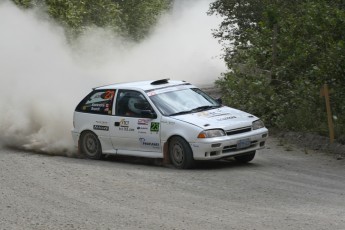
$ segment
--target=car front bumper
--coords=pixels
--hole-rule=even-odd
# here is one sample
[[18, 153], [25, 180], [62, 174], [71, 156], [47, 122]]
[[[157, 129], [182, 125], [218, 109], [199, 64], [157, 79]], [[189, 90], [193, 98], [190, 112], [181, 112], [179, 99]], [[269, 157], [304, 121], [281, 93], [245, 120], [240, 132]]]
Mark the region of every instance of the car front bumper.
[[253, 151], [264, 148], [265, 146], [265, 142], [268, 136], [268, 130], [265, 128], [260, 128], [262, 129], [255, 130], [245, 133], [227, 136], [214, 138], [209, 138], [201, 139], [198, 142], [190, 143], [193, 152], [194, 160], [212, 160], [241, 155]]

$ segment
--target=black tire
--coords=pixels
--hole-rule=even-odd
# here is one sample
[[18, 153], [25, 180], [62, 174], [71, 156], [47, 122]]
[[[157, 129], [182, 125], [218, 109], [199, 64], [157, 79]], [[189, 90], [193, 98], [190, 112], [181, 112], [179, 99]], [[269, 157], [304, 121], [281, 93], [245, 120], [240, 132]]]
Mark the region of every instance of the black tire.
[[80, 143], [81, 153], [90, 159], [94, 159], [96, 160], [101, 159], [102, 154], [102, 150], [100, 142], [97, 136], [97, 135], [92, 132], [88, 131], [84, 132], [83, 132], [80, 139]]
[[172, 137], [169, 143], [169, 151], [170, 159], [174, 166], [179, 169], [189, 169], [194, 167], [195, 163], [190, 145], [183, 138], [176, 136]]
[[242, 155], [234, 157], [236, 161], [240, 162], [241, 163], [247, 163], [253, 160], [255, 156], [256, 152], [257, 151], [251, 151], [253, 152], [249, 152], [244, 155]]

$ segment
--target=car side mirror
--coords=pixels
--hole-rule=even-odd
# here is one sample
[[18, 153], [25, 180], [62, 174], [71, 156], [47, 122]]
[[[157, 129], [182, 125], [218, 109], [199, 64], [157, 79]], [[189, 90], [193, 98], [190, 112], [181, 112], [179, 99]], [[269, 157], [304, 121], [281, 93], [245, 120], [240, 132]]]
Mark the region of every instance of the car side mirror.
[[223, 104], [222, 99], [221, 98], [217, 98], [216, 100], [219, 104]]
[[141, 114], [143, 118], [148, 118], [155, 119], [157, 118], [157, 114], [153, 112], [150, 110], [143, 110], [142, 109]]

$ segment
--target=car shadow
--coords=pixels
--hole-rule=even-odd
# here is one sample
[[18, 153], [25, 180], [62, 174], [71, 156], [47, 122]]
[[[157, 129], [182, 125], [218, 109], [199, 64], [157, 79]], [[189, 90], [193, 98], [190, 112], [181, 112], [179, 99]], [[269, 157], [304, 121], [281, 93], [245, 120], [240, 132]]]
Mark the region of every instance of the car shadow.
[[[106, 155], [102, 160], [110, 162], [118, 162], [137, 165], [142, 165], [160, 167], [166, 168], [177, 169], [170, 163], [165, 163], [164, 164], [163, 159], [158, 159], [139, 157], [130, 156], [110, 155]], [[223, 160], [201, 161], [197, 161], [195, 165], [191, 170], [214, 170], [226, 168], [247, 168], [260, 167], [260, 165], [254, 163], [248, 162], [250, 163], [240, 163], [233, 159], [225, 159]]]
[[[116, 155], [104, 155], [101, 160], [109, 162], [123, 163], [135, 165], [143, 165], [153, 167], [158, 167], [174, 169], [179, 170], [174, 167], [172, 163], [167, 163], [163, 162], [163, 159], [159, 158], [148, 158], [132, 156]], [[247, 168], [260, 167], [260, 164], [256, 164], [251, 162], [247, 163], [240, 163], [230, 157], [229, 159], [216, 160], [206, 161], [196, 161], [195, 167], [190, 170], [214, 170], [228, 168], [243, 168], [243, 167]], [[19, 148], [15, 146], [5, 146], [5, 149], [16, 151], [23, 151], [29, 154], [36, 154], [48, 156], [59, 156], [71, 158], [84, 159], [88, 158], [78, 153], [71, 154], [67, 154], [63, 152], [48, 153], [43, 151], [32, 150], [28, 150], [23, 148]]]
[[260, 165], [253, 162], [245, 163], [240, 163], [233, 159], [228, 159], [224, 160], [220, 160], [204, 161], [199, 161], [196, 163], [196, 167], [193, 169], [204, 170], [212, 170], [223, 169], [228, 168], [226, 169], [237, 168], [251, 168], [260, 167]]
[[163, 162], [162, 159], [148, 158], [131, 156], [115, 155], [104, 155], [102, 158], [103, 161], [114, 162], [120, 163], [124, 163], [136, 165], [157, 166], [158, 167], [159, 167], [163, 166]]

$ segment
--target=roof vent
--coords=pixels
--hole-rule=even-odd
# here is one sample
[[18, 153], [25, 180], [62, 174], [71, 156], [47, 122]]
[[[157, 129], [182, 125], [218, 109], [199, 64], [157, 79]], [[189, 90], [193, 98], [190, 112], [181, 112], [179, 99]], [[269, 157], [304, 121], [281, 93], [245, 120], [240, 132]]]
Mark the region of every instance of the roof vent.
[[151, 85], [157, 85], [166, 84], [169, 82], [167, 81], [171, 79], [168, 78], [166, 79], [162, 79], [151, 82]]

